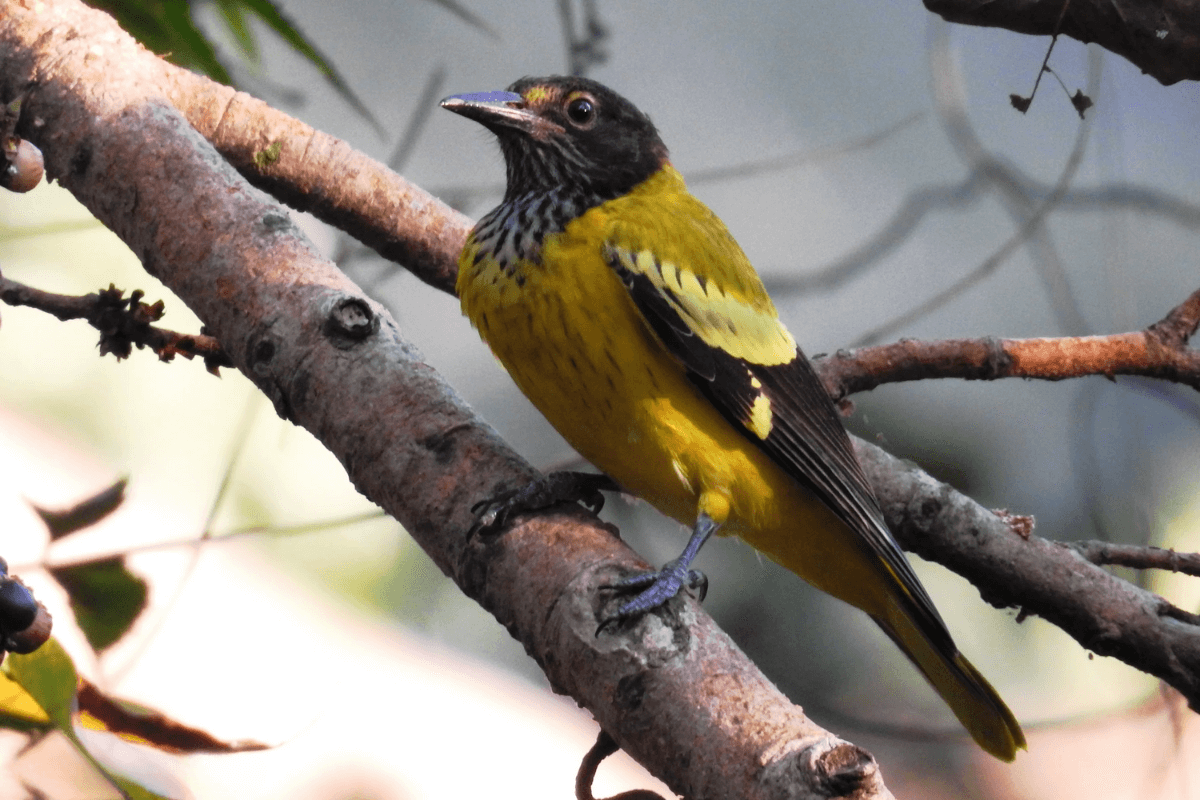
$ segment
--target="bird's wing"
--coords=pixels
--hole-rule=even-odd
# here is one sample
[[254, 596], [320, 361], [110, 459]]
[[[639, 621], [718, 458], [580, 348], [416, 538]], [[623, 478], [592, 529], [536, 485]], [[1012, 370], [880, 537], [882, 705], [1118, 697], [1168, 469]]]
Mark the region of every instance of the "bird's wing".
[[[739, 430], [801, 484], [813, 491], [849, 525], [906, 589], [921, 627], [936, 644], [954, 648], [940, 615], [888, 529], [835, 408], [813, 368], [782, 323], [747, 258], [710, 211], [703, 227], [719, 226], [707, 239], [714, 247], [691, 252], [684, 243], [696, 240], [661, 228], [665, 224], [696, 224], [687, 214], [675, 216], [676, 223], [658, 221], [654, 231], [624, 223], [611, 227], [604, 249], [605, 261], [622, 282], [650, 329], [686, 370], [703, 395]], [[715, 267], [708, 259], [721, 259]]]

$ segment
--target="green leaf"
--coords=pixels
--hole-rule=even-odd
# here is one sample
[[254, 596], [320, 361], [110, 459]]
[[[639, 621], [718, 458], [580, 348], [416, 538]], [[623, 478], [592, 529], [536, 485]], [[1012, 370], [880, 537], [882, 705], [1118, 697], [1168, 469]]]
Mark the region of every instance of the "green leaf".
[[23, 687], [4, 672], [0, 672], [0, 728], [22, 731], [44, 730], [52, 726], [49, 717], [45, 711]]
[[71, 658], [53, 636], [34, 652], [22, 655], [10, 654], [4, 664], [4, 670], [13, 681], [28, 693], [45, 712], [55, 727], [73, 736], [72, 724], [77, 677]]
[[50, 568], [51, 575], [66, 589], [77, 623], [96, 652], [103, 651], [121, 638], [129, 629], [145, 607], [148, 591], [146, 583], [127, 569], [121, 556], [69, 566]]
[[72, 660], [56, 639], [51, 638], [34, 652], [26, 655], [10, 655], [2, 668], [8, 677], [30, 695], [46, 712], [53, 726], [62, 731], [81, 754], [125, 796], [134, 800], [173, 800], [155, 793], [128, 778], [115, 774], [98, 761], [87, 749], [78, 737], [73, 724], [77, 676]]

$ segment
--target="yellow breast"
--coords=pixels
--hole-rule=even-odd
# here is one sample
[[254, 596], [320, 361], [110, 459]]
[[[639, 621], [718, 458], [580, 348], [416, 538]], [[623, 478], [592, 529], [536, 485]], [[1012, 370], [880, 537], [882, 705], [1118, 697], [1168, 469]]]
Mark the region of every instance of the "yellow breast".
[[601, 254], [605, 233], [625, 198], [593, 208], [544, 241], [540, 261], [519, 263], [506, 270], [489, 257], [476, 261], [476, 245], [469, 243], [461, 260], [458, 288], [463, 310], [524, 393], [563, 436], [583, 456], [627, 489], [689, 527], [695, 522], [700, 496], [706, 492], [725, 498], [734, 511], [723, 533], [738, 532], [737, 519], [769, 501], [761, 472], [776, 467], [726, 421], [694, 388], [684, 371], [656, 339]]

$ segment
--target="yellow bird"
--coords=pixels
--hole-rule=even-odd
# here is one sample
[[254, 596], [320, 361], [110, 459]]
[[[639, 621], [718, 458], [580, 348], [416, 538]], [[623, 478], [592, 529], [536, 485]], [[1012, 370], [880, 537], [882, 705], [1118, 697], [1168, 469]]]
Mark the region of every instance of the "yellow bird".
[[[889, 531], [832, 401], [774, 307], [751, 263], [720, 220], [688, 191], [650, 119], [625, 99], [595, 81], [575, 77], [523, 78], [504, 91], [452, 96], [441, 106], [485, 125], [498, 139], [508, 171], [504, 202], [478, 221], [460, 257], [457, 287], [463, 310], [522, 391], [576, 450], [620, 486], [693, 530], [684, 552], [660, 571], [630, 578], [617, 587], [638, 593], [618, 610], [618, 618], [635, 616], [661, 605], [701, 577], [689, 564], [713, 532], [740, 537], [814, 586], [867, 612], [906, 653], [981, 746], [996, 757], [1010, 761], [1026, 743], [1016, 719], [981, 674], [960, 654], [934, 605]], [[485, 507], [491, 520], [565, 499], [597, 502], [599, 482], [571, 473], [558, 473]]]

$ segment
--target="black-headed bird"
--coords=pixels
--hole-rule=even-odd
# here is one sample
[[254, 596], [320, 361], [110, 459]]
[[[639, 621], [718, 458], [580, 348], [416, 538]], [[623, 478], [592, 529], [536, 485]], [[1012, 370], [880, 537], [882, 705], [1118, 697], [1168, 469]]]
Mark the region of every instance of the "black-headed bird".
[[[575, 76], [520, 79], [504, 91], [452, 96], [442, 106], [486, 126], [498, 139], [508, 172], [504, 201], [476, 224], [460, 257], [457, 289], [463, 311], [526, 396], [577, 451], [620, 486], [693, 530], [682, 555], [655, 572], [626, 579], [617, 587], [637, 594], [618, 609], [617, 618], [635, 616], [665, 603], [698, 577], [690, 563], [711, 534], [737, 535], [811, 584], [867, 612], [913, 661], [982, 748], [1007, 761], [1026, 743], [1015, 717], [986, 680], [959, 652], [937, 610], [891, 534], [832, 401], [777, 312], [753, 266], [720, 220], [688, 191], [650, 119], [621, 96], [593, 81]], [[485, 508], [494, 517], [563, 499], [594, 499], [599, 482], [560, 473]]]

